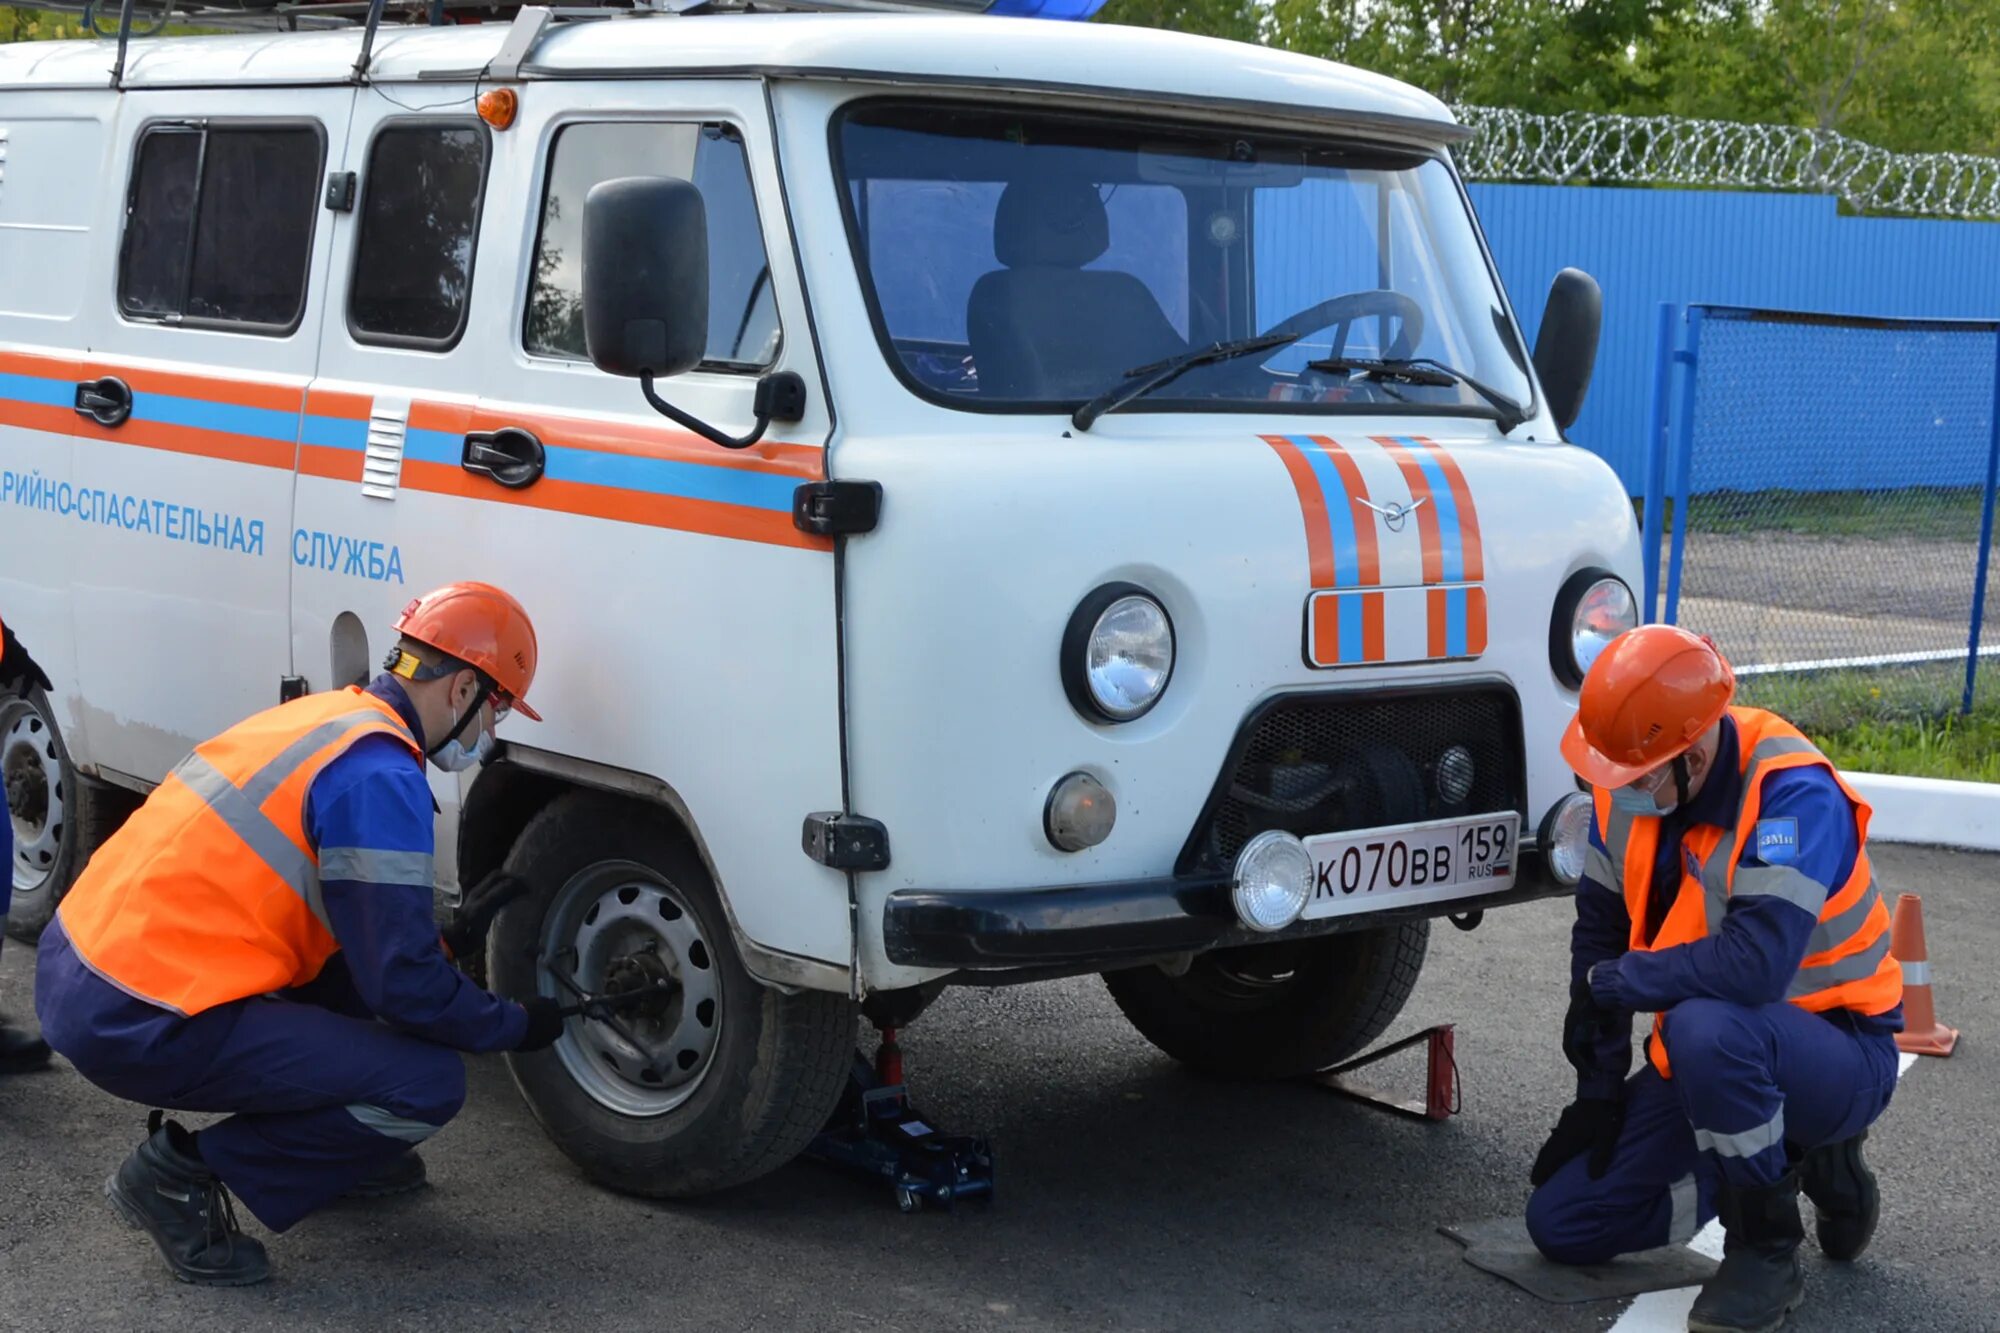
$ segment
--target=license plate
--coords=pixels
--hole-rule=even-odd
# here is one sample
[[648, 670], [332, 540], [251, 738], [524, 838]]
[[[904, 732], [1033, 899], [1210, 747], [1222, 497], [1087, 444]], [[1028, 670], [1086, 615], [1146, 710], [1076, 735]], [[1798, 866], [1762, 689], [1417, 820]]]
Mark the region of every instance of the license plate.
[[1508, 812], [1305, 838], [1304, 844], [1315, 863], [1314, 888], [1302, 915], [1308, 919], [1333, 917], [1498, 892], [1512, 886], [1515, 880], [1519, 815]]

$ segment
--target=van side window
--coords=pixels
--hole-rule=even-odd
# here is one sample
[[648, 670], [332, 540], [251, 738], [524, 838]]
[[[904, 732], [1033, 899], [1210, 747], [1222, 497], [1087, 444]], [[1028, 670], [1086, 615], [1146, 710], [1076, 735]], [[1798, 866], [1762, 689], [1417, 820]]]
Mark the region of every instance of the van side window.
[[349, 329], [357, 341], [445, 350], [457, 343], [465, 325], [488, 154], [488, 138], [479, 122], [390, 124], [376, 135], [368, 157], [348, 308]]
[[282, 334], [295, 330], [303, 312], [323, 155], [323, 136], [316, 125], [220, 124], [160, 126], [147, 130], [139, 140], [128, 204], [119, 280], [120, 308], [130, 317], [194, 324], [248, 326], [248, 331]]
[[709, 329], [704, 368], [754, 370], [772, 365], [780, 344], [780, 327], [742, 137], [734, 127], [714, 124], [594, 123], [566, 126], [554, 140], [524, 322], [524, 345], [531, 354], [587, 360], [582, 313], [580, 256], [584, 199], [590, 188], [603, 180], [634, 175], [668, 176], [691, 181], [701, 191], [706, 208], [710, 274]]

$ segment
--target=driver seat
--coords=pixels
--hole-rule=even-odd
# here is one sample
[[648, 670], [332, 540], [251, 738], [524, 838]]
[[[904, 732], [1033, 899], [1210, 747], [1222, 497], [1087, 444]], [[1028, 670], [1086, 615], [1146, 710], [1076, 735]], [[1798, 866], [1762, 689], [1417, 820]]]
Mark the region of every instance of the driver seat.
[[1094, 183], [1069, 180], [1025, 180], [1009, 183], [1000, 196], [994, 221], [994, 253], [1004, 267], [981, 276], [972, 287], [967, 306], [967, 333], [981, 396], [1039, 401], [1087, 398], [1103, 391], [1129, 370], [1188, 350], [1146, 285], [1128, 272], [1084, 268], [1109, 249], [1109, 219]]

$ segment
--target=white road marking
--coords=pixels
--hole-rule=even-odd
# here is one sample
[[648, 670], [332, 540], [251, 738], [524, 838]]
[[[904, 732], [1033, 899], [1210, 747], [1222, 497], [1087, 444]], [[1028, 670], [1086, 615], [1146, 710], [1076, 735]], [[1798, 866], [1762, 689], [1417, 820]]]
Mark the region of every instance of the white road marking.
[[[1699, 1288], [1689, 1287], [1643, 1294], [1635, 1298], [1608, 1333], [1685, 1333], [1688, 1315]], [[1712, 1220], [1690, 1241], [1690, 1247], [1711, 1258], [1721, 1259], [1723, 1246], [1723, 1232], [1718, 1221]], [[1917, 1055], [1902, 1053], [1899, 1057], [1898, 1077], [1903, 1076], [1918, 1059]]]

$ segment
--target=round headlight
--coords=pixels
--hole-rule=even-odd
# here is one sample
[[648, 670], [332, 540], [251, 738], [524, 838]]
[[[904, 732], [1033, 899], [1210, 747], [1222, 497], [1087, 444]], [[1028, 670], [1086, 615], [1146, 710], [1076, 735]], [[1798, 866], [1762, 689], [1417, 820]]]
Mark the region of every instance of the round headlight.
[[1094, 591], [1076, 610], [1065, 633], [1062, 651], [1062, 676], [1072, 704], [1088, 716], [1108, 722], [1128, 722], [1145, 714], [1162, 696], [1171, 676], [1175, 658], [1174, 630], [1165, 610], [1153, 596], [1130, 584], [1113, 584]]
[[1045, 809], [1045, 833], [1052, 846], [1067, 852], [1082, 851], [1100, 844], [1110, 835], [1116, 819], [1116, 804], [1112, 793], [1090, 774], [1076, 771], [1061, 779], [1052, 790]]
[[1584, 792], [1566, 794], [1546, 816], [1539, 841], [1547, 867], [1554, 878], [1565, 886], [1573, 886], [1580, 882], [1583, 874], [1593, 820], [1593, 798]]
[[1613, 638], [1639, 624], [1636, 602], [1627, 584], [1602, 569], [1588, 569], [1570, 577], [1558, 595], [1551, 630], [1551, 659], [1556, 675], [1569, 689], [1579, 688], [1590, 667]]
[[1269, 830], [1251, 839], [1240, 852], [1236, 863], [1232, 895], [1233, 906], [1242, 922], [1253, 930], [1268, 932], [1283, 929], [1297, 920], [1305, 907], [1312, 886], [1314, 867], [1311, 856], [1299, 838], [1282, 830]]

